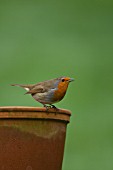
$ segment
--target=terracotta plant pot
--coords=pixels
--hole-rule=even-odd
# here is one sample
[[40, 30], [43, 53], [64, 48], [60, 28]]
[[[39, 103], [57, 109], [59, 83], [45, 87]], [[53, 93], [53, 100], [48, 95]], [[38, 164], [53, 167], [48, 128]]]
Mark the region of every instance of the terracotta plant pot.
[[51, 109], [47, 112], [45, 108], [27, 107], [0, 107], [0, 170], [61, 170], [62, 168], [62, 163], [64, 151], [64, 148], [66, 132], [67, 123], [69, 122], [71, 113], [67, 110], [63, 110], [61, 109], [57, 111], [55, 109]]

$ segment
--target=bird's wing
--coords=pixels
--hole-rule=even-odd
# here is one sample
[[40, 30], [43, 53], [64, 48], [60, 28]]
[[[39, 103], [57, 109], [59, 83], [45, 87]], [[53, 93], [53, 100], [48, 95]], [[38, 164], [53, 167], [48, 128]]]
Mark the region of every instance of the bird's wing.
[[55, 84], [53, 80], [49, 81], [47, 81], [36, 84], [34, 86], [33, 85], [31, 89], [29, 89], [29, 91], [25, 94], [30, 94], [43, 93], [50, 91], [48, 90], [56, 89], [56, 88]]
[[37, 85], [39, 86], [35, 86], [26, 93], [26, 94], [30, 94], [43, 93], [46, 91], [42, 85]]

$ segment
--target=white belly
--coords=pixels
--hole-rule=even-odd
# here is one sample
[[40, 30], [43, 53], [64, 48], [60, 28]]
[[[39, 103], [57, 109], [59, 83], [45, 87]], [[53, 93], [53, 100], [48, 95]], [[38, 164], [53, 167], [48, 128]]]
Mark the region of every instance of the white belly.
[[52, 96], [52, 95], [49, 94], [49, 96], [47, 92], [44, 93], [37, 93], [34, 95], [33, 96], [34, 99], [39, 102], [43, 104], [53, 104], [55, 102], [51, 100]]

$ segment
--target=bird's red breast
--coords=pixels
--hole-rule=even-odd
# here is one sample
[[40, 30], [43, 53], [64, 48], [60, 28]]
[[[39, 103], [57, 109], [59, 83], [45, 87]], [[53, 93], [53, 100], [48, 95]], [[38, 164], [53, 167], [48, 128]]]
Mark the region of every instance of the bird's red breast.
[[62, 100], [62, 99], [66, 93], [68, 86], [69, 82], [65, 81], [63, 82], [59, 82], [57, 90], [54, 92], [54, 99], [55, 101], [59, 101]]

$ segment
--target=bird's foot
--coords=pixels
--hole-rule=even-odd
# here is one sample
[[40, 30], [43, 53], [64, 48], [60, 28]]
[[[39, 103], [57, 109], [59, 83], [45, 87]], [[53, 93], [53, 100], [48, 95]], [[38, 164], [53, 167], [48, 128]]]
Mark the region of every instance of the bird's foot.
[[56, 110], [55, 114], [58, 113], [56, 112], [60, 110], [55, 106], [51, 104], [50, 106], [52, 106], [50, 107]]
[[47, 113], [48, 111], [50, 107], [51, 106], [48, 106], [44, 104], [43, 105], [46, 109]]
[[51, 108], [57, 109], [57, 107], [51, 104], [51, 106], [50, 104]]
[[46, 112], [49, 112], [49, 109], [53, 108], [54, 110], [55, 108], [55, 113], [56, 115], [59, 110], [57, 107], [51, 104], [49, 105], [51, 106], [48, 106], [44, 104], [42, 105], [46, 108]]

